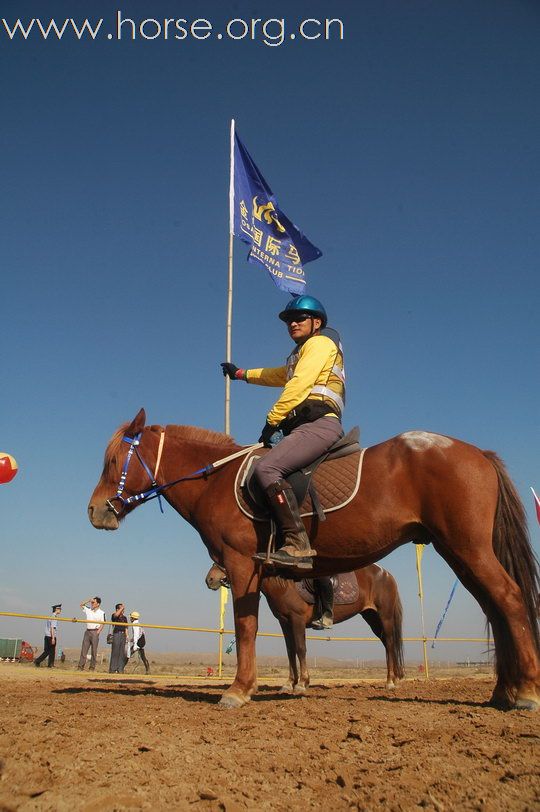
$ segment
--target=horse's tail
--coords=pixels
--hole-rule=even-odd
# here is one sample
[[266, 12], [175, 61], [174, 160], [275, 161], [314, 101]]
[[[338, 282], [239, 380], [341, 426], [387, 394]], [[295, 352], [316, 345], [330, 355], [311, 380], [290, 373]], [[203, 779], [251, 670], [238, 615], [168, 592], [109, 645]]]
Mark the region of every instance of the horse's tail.
[[402, 605], [396, 583], [396, 591], [393, 615], [393, 627], [394, 631], [393, 638], [393, 654], [396, 672], [396, 677], [401, 680], [404, 676], [404, 662], [403, 639], [402, 631], [403, 619], [403, 612]]
[[522, 502], [502, 460], [492, 451], [483, 451], [484, 456], [492, 463], [497, 473], [499, 487], [498, 500], [493, 531], [493, 549], [497, 558], [508, 574], [520, 588], [537, 652], [540, 657], [540, 636], [538, 624], [538, 617], [540, 609], [540, 578], [539, 565], [531, 545], [528, 532], [526, 513]]

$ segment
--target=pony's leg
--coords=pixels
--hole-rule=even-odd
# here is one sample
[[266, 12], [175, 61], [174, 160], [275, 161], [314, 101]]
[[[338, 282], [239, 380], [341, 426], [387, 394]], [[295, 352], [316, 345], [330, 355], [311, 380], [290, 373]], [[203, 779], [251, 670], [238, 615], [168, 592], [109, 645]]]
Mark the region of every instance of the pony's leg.
[[378, 610], [369, 608], [360, 613], [373, 632], [381, 641], [384, 647], [386, 660], [387, 672], [387, 676], [386, 685], [387, 689], [395, 689], [395, 684], [393, 678], [393, 674], [395, 670], [393, 660], [392, 648], [389, 644], [387, 638], [384, 624], [381, 615]]
[[540, 665], [521, 590], [499, 562], [492, 550], [490, 539], [488, 550], [466, 548], [457, 567], [454, 559], [436, 545], [437, 550], [451, 563], [456, 573], [477, 599], [491, 621], [496, 652], [497, 670], [497, 683], [490, 702], [498, 706], [512, 705], [517, 708], [532, 710], [540, 708]]
[[386, 649], [388, 674], [387, 681], [387, 688], [394, 688], [397, 682], [403, 678], [404, 674], [403, 660], [402, 617], [402, 607], [396, 582], [393, 580], [393, 588], [388, 588], [382, 596], [377, 609], [382, 626], [383, 632], [382, 642]]
[[219, 705], [229, 708], [238, 708], [248, 702], [257, 689], [255, 646], [257, 630], [260, 593], [260, 575], [252, 560], [231, 550], [224, 561], [231, 585], [233, 601], [237, 657], [237, 669], [234, 681], [221, 697]]
[[383, 630], [381, 641], [385, 647], [387, 667], [387, 676], [386, 689], [394, 689], [396, 683], [399, 679], [397, 665], [394, 654], [395, 648], [394, 632], [393, 617], [389, 618], [379, 613], [379, 617]]
[[294, 638], [295, 649], [300, 668], [300, 674], [294, 689], [294, 694], [306, 694], [310, 683], [310, 677], [307, 665], [306, 628], [306, 619], [305, 614], [295, 614], [291, 618], [292, 633]]
[[281, 618], [279, 620], [282, 630], [286, 646], [289, 665], [289, 675], [288, 680], [280, 689], [279, 693], [289, 694], [294, 692], [294, 689], [298, 682], [298, 672], [296, 658], [296, 649], [294, 637], [291, 625], [289, 621]]

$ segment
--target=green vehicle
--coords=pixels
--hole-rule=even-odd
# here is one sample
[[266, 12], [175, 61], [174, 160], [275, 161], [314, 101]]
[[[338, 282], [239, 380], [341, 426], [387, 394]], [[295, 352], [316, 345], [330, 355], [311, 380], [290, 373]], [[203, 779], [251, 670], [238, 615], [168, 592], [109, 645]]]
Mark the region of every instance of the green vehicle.
[[20, 638], [0, 638], [0, 660], [33, 661], [34, 653], [32, 646], [27, 642]]

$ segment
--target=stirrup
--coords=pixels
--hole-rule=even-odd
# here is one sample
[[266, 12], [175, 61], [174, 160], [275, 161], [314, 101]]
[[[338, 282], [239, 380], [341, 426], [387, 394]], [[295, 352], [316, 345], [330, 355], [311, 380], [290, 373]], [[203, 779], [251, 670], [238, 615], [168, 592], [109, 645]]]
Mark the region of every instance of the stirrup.
[[269, 559], [278, 565], [296, 567], [300, 569], [305, 569], [309, 570], [313, 569], [313, 565], [312, 556], [308, 554], [301, 556], [295, 556], [290, 554], [282, 548], [270, 554]]
[[[260, 561], [264, 564], [277, 567], [291, 567], [303, 570], [313, 570], [313, 563], [311, 557], [296, 557], [290, 556], [285, 553], [281, 553], [281, 551], [277, 551], [276, 553], [270, 553], [269, 557], [266, 553], [257, 553], [251, 557], [255, 560]], [[278, 553], [282, 554], [277, 558]]]
[[303, 558], [307, 557], [312, 558], [317, 556], [317, 551], [309, 546], [309, 542], [305, 549], [299, 549], [293, 544], [286, 544], [279, 548], [279, 552], [284, 552], [288, 556], [295, 558]]

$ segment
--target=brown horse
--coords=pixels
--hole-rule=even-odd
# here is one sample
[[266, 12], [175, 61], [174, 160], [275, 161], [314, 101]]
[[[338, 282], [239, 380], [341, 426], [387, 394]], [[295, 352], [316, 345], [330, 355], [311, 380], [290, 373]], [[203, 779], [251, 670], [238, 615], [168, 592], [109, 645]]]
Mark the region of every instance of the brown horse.
[[[387, 670], [386, 688], [393, 689], [397, 681], [403, 677], [402, 610], [397, 584], [392, 575], [377, 564], [373, 564], [354, 572], [360, 593], [354, 602], [347, 604], [336, 604], [334, 608], [334, 623], [340, 623], [361, 614], [374, 633], [381, 641], [385, 649]], [[305, 694], [310, 682], [306, 653], [306, 630], [315, 618], [316, 606], [305, 601], [290, 578], [267, 576], [261, 580], [261, 591], [265, 596], [272, 612], [281, 625], [286, 645], [289, 664], [289, 679], [281, 688], [281, 693]], [[213, 565], [206, 576], [205, 582], [210, 589], [216, 590], [229, 583], [225, 570], [220, 565]]]
[[[497, 706], [533, 709], [540, 707], [540, 639], [537, 614], [540, 590], [539, 568], [529, 541], [524, 508], [501, 460], [494, 454], [449, 437], [413, 430], [366, 449], [361, 484], [356, 496], [342, 509], [328, 514], [327, 521], [320, 523], [316, 516], [307, 520], [307, 531], [318, 554], [314, 560], [313, 576], [348, 572], [379, 560], [397, 547], [412, 540], [433, 545], [480, 604], [492, 627], [496, 653], [497, 682], [491, 700]], [[210, 464], [241, 450], [229, 436], [188, 426], [146, 426], [143, 408], [132, 421], [118, 430], [106, 448], [104, 468], [88, 506], [89, 519], [96, 528], [114, 530], [131, 510], [159, 489], [151, 480], [167, 485], [162, 496], [198, 531], [213, 560], [226, 568], [231, 580], [237, 645], [237, 671], [234, 681], [221, 698], [222, 705], [235, 708], [246, 703], [257, 688], [255, 650], [262, 567], [252, 556], [267, 546], [269, 524], [252, 522], [237, 508], [233, 495], [233, 484], [240, 462], [236, 458], [216, 469]]]

